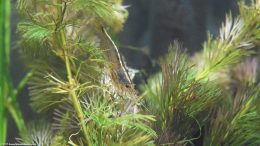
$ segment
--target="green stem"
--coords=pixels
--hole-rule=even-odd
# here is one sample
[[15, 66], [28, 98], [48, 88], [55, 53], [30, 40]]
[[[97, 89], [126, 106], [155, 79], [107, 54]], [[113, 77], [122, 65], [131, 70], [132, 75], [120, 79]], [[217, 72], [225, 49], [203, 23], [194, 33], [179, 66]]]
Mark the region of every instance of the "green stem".
[[19, 94], [25, 87], [29, 79], [32, 75], [32, 71], [28, 73], [27, 74], [20, 82], [17, 88], [15, 89], [11, 89], [13, 90], [11, 96], [9, 96], [5, 102], [5, 105], [15, 122], [18, 129], [20, 133], [26, 129], [25, 123], [23, 118], [22, 113], [19, 107], [18, 103], [16, 99]]
[[10, 44], [10, 0], [1, 0], [0, 3], [0, 60], [0, 109], [0, 144], [5, 143], [6, 138], [7, 126], [7, 112], [6, 108], [4, 104], [6, 99], [10, 93], [10, 82], [11, 82], [8, 77], [9, 58]]
[[13, 93], [12, 100], [15, 100], [16, 102], [16, 97], [21, 93], [26, 86], [28, 81], [33, 74], [33, 71], [31, 71], [27, 73], [25, 77], [23, 77], [23, 78], [19, 83], [16, 89], [13, 90]]
[[56, 36], [58, 39], [58, 43], [61, 50], [63, 50], [65, 65], [66, 65], [67, 77], [67, 78], [69, 82], [69, 95], [71, 99], [73, 106], [76, 111], [77, 116], [79, 119], [80, 123], [83, 133], [85, 139], [88, 146], [91, 146], [91, 142], [88, 136], [88, 132], [87, 127], [84, 121], [84, 116], [83, 111], [78, 98], [75, 89], [75, 85], [76, 87], [75, 81], [73, 78], [71, 69], [70, 60], [68, 53], [65, 34], [64, 29], [62, 26], [62, 24], [66, 9], [66, 3], [62, 3], [64, 2], [61, 0], [57, 0], [57, 1], [60, 5], [57, 10], [58, 10], [58, 16], [59, 14], [58, 20], [59, 18], [57, 25], [57, 32]]
[[22, 116], [21, 110], [20, 110], [18, 105], [16, 101], [9, 101], [8, 103], [8, 100], [5, 104], [8, 110], [15, 122], [18, 129], [20, 133], [25, 130], [25, 126], [26, 128], [24, 120]]
[[21, 132], [26, 129], [25, 128], [24, 120], [22, 116], [22, 113], [17, 102], [16, 97], [16, 96], [20, 93], [15, 91], [21, 91], [26, 84], [28, 80], [24, 80], [22, 84], [21, 83], [18, 90], [17, 90], [13, 88], [12, 81], [10, 74], [9, 66], [10, 64], [10, 33], [11, 29], [10, 27], [11, 1], [9, 0], [2, 0], [4, 1], [0, 1], [0, 11], [1, 9], [0, 15], [1, 19], [0, 20], [0, 46], [1, 44], [0, 53], [0, 59], [1, 57], [0, 65], [0, 96], [0, 127], [0, 144], [1, 144], [5, 142], [7, 127], [7, 112], [9, 112], [14, 120], [19, 132]]
[[69, 90], [70, 88], [69, 94], [78, 117], [82, 128], [83, 134], [88, 145], [90, 146], [91, 144], [90, 140], [88, 136], [87, 126], [85, 124], [84, 120], [84, 116], [82, 108], [79, 101], [74, 87], [75, 87], [75, 82], [72, 76], [71, 68], [70, 65], [70, 61], [67, 50], [66, 45], [67, 47], [66, 43], [65, 34], [63, 29], [61, 29], [60, 32], [59, 37], [61, 42], [61, 46], [63, 49], [65, 60], [66, 68], [67, 72], [67, 76], [69, 83]]

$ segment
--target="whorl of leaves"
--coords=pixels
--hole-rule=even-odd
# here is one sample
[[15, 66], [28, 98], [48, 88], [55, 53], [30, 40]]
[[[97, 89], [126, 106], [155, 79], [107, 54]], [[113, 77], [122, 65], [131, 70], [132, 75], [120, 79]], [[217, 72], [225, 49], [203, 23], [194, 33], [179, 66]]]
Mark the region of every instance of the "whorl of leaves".
[[39, 120], [39, 121], [32, 122], [28, 124], [26, 130], [21, 133], [20, 134], [21, 138], [18, 138], [17, 141], [21, 144], [33, 145], [42, 146], [51, 146], [52, 144], [52, 139], [54, 135], [54, 133], [51, 129], [51, 127], [47, 122], [43, 120]]
[[227, 108], [218, 108], [215, 115], [211, 118], [213, 119], [210, 124], [206, 133], [205, 139], [204, 141], [205, 145], [213, 145], [234, 146], [243, 146], [245, 145], [256, 146], [260, 144], [260, 136], [259, 132], [260, 128], [259, 124], [260, 122], [260, 114], [257, 110], [259, 109], [259, 105], [257, 102], [260, 96], [259, 91], [259, 86], [252, 85], [250, 86], [242, 86], [238, 87], [235, 97], [231, 101], [231, 107], [226, 109]]
[[260, 7], [259, 2], [252, 1], [252, 6], [247, 6], [243, 3], [240, 3], [240, 16], [234, 19], [231, 14], [226, 16], [226, 22], [222, 26], [219, 37], [215, 39], [209, 35], [208, 40], [204, 44], [202, 57], [198, 59], [200, 63], [198, 64], [199, 70], [196, 79], [200, 79], [205, 77], [212, 73], [222, 70], [231, 65], [239, 62], [242, 58], [251, 54], [252, 52], [251, 48], [252, 48], [259, 43], [260, 27], [259, 29], [260, 15]]
[[[212, 115], [210, 124], [205, 128], [207, 128], [204, 141], [204, 145], [240, 146], [247, 145], [256, 146], [260, 144], [259, 123], [260, 123], [259, 104], [259, 86], [257, 82], [257, 60], [243, 62], [237, 67], [233, 69], [234, 76], [231, 88], [234, 93], [230, 93], [230, 97], [227, 96], [215, 110], [214, 114]], [[204, 76], [218, 67], [222, 68], [235, 63], [242, 59], [243, 56], [250, 53], [248, 49], [254, 47], [255, 45], [259, 45], [259, 38], [260, 30], [259, 26], [260, 18], [260, 4], [257, 0], [252, 2], [251, 6], [246, 6], [244, 3], [240, 3], [240, 17], [236, 19], [233, 23], [233, 25], [227, 21], [226, 25], [222, 28], [220, 39], [213, 41], [218, 43], [212, 45], [214, 46], [223, 48], [220, 56], [224, 56], [218, 62], [212, 61], [216, 65], [211, 65], [213, 70], [210, 71], [202, 76]], [[216, 47], [215, 52], [209, 50], [213, 54], [212, 56], [221, 50]], [[225, 107], [223, 104], [230, 105]], [[229, 22], [232, 22], [230, 19]]]
[[115, 103], [106, 99], [106, 98], [102, 97], [103, 95], [94, 94], [92, 98], [85, 98], [82, 102], [85, 110], [84, 110], [86, 117], [86, 124], [90, 125], [89, 134], [92, 140], [92, 144], [96, 146], [103, 145], [137, 145], [135, 146], [142, 145], [146, 145], [150, 142], [151, 138], [156, 137], [156, 133], [147, 125], [155, 120], [153, 116], [149, 115], [137, 114], [132, 114], [120, 115], [120, 111]]
[[[166, 59], [161, 59], [161, 63], [162, 73], [149, 80], [147, 85], [142, 88], [145, 92], [145, 101], [147, 108], [148, 113], [152, 113], [155, 114], [157, 120], [154, 126], [159, 135], [158, 143], [161, 144], [174, 143], [176, 144], [182, 141], [188, 142], [192, 137], [193, 133], [201, 130], [201, 126], [207, 121], [207, 116], [210, 112], [210, 108], [216, 101], [219, 94], [219, 91], [212, 83], [199, 81], [195, 79], [195, 74], [193, 68], [193, 66], [189, 65], [187, 56], [181, 53], [181, 46], [176, 41], [173, 46], [170, 47], [168, 56], [163, 57]], [[203, 112], [208, 111], [205, 113]]]
[[86, 13], [91, 14], [100, 20], [103, 24], [103, 25], [107, 25], [117, 31], [121, 30], [126, 19], [128, 15], [126, 8], [127, 7], [122, 6], [120, 0], [98, 0], [100, 1], [92, 0], [76, 0], [73, 4], [76, 8], [81, 9], [86, 12]]

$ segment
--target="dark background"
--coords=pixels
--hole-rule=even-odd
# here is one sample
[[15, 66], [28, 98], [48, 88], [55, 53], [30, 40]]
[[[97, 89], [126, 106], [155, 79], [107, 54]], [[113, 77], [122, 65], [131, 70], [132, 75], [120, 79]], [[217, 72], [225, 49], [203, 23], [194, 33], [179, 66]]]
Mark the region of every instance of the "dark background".
[[[214, 35], [218, 35], [218, 30], [224, 20], [224, 17], [227, 12], [232, 11], [233, 15], [237, 13], [237, 7], [236, 0], [125, 0], [124, 4], [129, 6], [129, 17], [122, 32], [118, 36], [119, 47], [128, 65], [133, 68], [141, 70], [140, 76], [138, 74], [135, 80], [137, 84], [141, 82], [141, 78], [147, 78], [150, 74], [154, 73], [159, 69], [155, 63], [157, 58], [167, 52], [169, 44], [175, 40], [181, 41], [191, 55], [202, 48], [202, 44], [206, 37], [207, 31]], [[11, 65], [11, 71], [15, 87], [26, 73], [22, 60], [19, 56], [19, 47], [17, 47], [17, 41], [19, 41], [19, 37], [16, 31], [16, 25], [20, 20], [16, 10], [15, 9], [15, 1], [12, 1], [12, 16], [11, 20], [12, 27], [11, 38], [12, 42]], [[28, 90], [26, 89], [18, 98], [24, 117], [27, 122], [35, 117], [35, 113], [32, 112], [29, 103]], [[8, 124], [8, 138], [7, 142], [14, 142], [16, 137], [18, 137], [18, 132], [13, 121], [10, 116]]]
[[[124, 31], [119, 34], [119, 42], [122, 44], [121, 51], [126, 59], [128, 65], [139, 69], [143, 69], [148, 75], [157, 71], [156, 64], [154, 64], [155, 60], [163, 54], [167, 53], [169, 44], [175, 40], [179, 40], [191, 55], [202, 48], [202, 44], [206, 38], [208, 30], [212, 35], [217, 35], [222, 22], [224, 21], [225, 14], [231, 11], [235, 14], [237, 13], [237, 5], [235, 0], [124, 0], [125, 5], [130, 5], [129, 9], [129, 15], [127, 23], [125, 25]], [[133, 46], [142, 51], [134, 51], [128, 47]]]

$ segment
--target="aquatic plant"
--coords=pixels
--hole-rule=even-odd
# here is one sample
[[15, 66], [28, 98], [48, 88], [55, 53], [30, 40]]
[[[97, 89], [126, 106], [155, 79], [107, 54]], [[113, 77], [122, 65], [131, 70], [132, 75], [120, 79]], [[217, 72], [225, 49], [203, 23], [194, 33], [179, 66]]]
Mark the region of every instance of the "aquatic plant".
[[[258, 53], [253, 48], [258, 47], [260, 38], [260, 2], [256, 0], [247, 5], [243, 2], [239, 2], [240, 16], [233, 18], [231, 14], [228, 14], [225, 22], [220, 30], [219, 37], [208, 36], [208, 40], [204, 43], [203, 50], [191, 58], [187, 55], [179, 42], [175, 41], [169, 48], [169, 52], [159, 60], [160, 64], [160, 71], [149, 79], [147, 83], [141, 84], [139, 92], [133, 83], [130, 69], [125, 63], [111, 35], [121, 30], [128, 14], [121, 0], [46, 0], [42, 1], [28, 0], [17, 0], [17, 8], [23, 19], [18, 25], [18, 31], [21, 36], [19, 44], [23, 49], [21, 54], [27, 67], [31, 71], [20, 84], [17, 90], [13, 90], [8, 68], [9, 64], [9, 34], [4, 32], [2, 28], [9, 25], [1, 21], [1, 31], [7, 39], [0, 38], [2, 47], [1, 52], [1, 84], [1, 100], [10, 102], [1, 102], [0, 111], [2, 129], [0, 142], [4, 142], [6, 135], [6, 109], [13, 115], [21, 137], [16, 140], [22, 144], [32, 144], [48, 146], [66, 145], [81, 146], [140, 145], [188, 145], [199, 139], [203, 139], [203, 145], [260, 145], [259, 123], [260, 119], [259, 106], [259, 84], [257, 78], [257, 59], [245, 59], [253, 54]], [[31, 107], [42, 117], [47, 119], [33, 121], [25, 126], [15, 98], [27, 82], [29, 77], [28, 85]]]
[[[117, 49], [107, 30], [109, 28], [116, 32], [125, 20], [126, 12], [120, 1], [106, 0], [99, 1], [89, 0], [65, 1], [61, 0], [55, 1], [29, 1], [19, 0], [17, 7], [24, 19], [18, 26], [18, 30], [22, 36], [22, 41], [21, 43], [24, 47], [24, 58], [29, 62], [25, 63], [33, 70], [33, 76], [29, 82], [29, 86], [31, 99], [31, 105], [37, 112], [42, 113], [51, 111], [54, 112], [54, 126], [60, 134], [60, 136], [72, 145], [142, 145], [149, 142], [151, 137], [155, 137], [156, 133], [146, 124], [154, 120], [153, 116], [130, 112], [135, 104], [136, 94], [125, 66]], [[57, 143], [55, 139], [48, 144]]]
[[21, 110], [20, 109], [19, 105], [17, 102], [17, 97], [24, 88], [25, 87], [27, 82], [31, 75], [30, 71], [20, 82], [17, 87], [14, 87], [11, 77], [10, 72], [10, 48], [11, 43], [10, 38], [10, 30], [11, 32], [10, 24], [11, 4], [10, 0], [5, 0], [7, 1], [1, 1], [0, 4], [0, 59], [1, 57], [0, 66], [0, 144], [4, 144], [7, 136], [8, 118], [7, 114], [10, 114], [14, 121], [19, 131], [21, 132], [25, 130], [25, 125]]
[[[190, 143], [204, 135], [204, 145], [259, 145], [259, 132], [257, 132], [259, 127], [259, 111], [258, 113], [259, 103], [255, 101], [259, 100], [259, 86], [256, 81], [257, 71], [257, 63], [245, 64], [251, 67], [241, 70], [232, 71], [232, 65], [239, 63], [247, 56], [254, 53], [253, 48], [259, 44], [259, 36], [260, 32], [259, 25], [260, 19], [259, 15], [260, 9], [259, 1], [252, 1], [251, 6], [246, 6], [244, 2], [239, 3], [240, 9], [240, 14], [237, 18], [233, 19], [231, 14], [227, 15], [226, 21], [220, 30], [219, 37], [213, 38], [210, 34], [208, 39], [204, 44], [203, 51], [195, 55], [190, 61], [185, 53], [181, 53], [181, 45], [175, 42], [174, 45], [170, 47], [169, 52], [161, 61], [161, 72], [148, 80], [148, 84], [143, 85], [141, 87], [145, 97], [144, 99], [145, 111], [156, 116], [156, 121], [152, 126], [159, 136], [155, 144], [162, 145], [186, 145]], [[240, 82], [234, 85], [235, 79], [232, 79], [233, 76], [239, 76]], [[246, 79], [250, 79], [251, 84], [245, 86]]]

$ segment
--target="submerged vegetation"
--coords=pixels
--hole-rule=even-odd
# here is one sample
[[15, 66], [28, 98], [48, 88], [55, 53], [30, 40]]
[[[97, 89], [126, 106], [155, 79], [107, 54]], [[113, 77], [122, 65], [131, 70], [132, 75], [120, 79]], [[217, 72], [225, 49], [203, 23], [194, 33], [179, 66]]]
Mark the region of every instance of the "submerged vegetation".
[[[7, 20], [1, 22], [1, 43], [0, 110], [0, 143], [4, 143], [6, 136], [6, 118], [7, 110], [12, 114], [21, 136], [16, 140], [22, 144], [35, 144], [41, 146], [57, 146], [61, 145], [84, 146], [112, 146], [175, 145], [180, 146], [191, 145], [200, 138], [205, 146], [218, 146], [222, 145], [241, 146], [247, 145], [254, 146], [260, 145], [260, 109], [258, 71], [258, 61], [257, 57], [260, 37], [260, 1], [256, 0], [247, 5], [243, 2], [239, 2], [240, 14], [237, 18], [233, 18], [231, 14], [227, 15], [225, 22], [220, 30], [219, 37], [208, 36], [208, 40], [203, 44], [203, 50], [192, 57], [187, 56], [180, 43], [176, 41], [169, 47], [169, 52], [159, 60], [161, 68], [159, 72], [148, 79], [147, 83], [135, 87], [132, 81], [133, 76], [131, 68], [127, 67], [116, 45], [110, 35], [121, 30], [128, 14], [121, 0], [45, 0], [41, 1], [29, 0], [17, 0], [17, 8], [24, 20], [18, 24], [18, 32], [22, 35], [19, 44], [22, 48], [22, 57], [30, 72], [21, 83], [17, 90], [12, 88], [10, 75], [8, 70], [9, 62], [10, 41], [8, 31], [11, 29], [4, 29], [8, 24], [8, 7], [4, 7], [6, 1], [1, 1], [1, 14]], [[33, 121], [25, 125], [16, 97], [27, 82], [30, 91], [29, 95], [31, 100], [30, 105], [44, 120]]]
[[17, 98], [20, 93], [24, 88], [25, 87], [27, 82], [31, 75], [31, 72], [27, 73], [27, 74], [20, 82], [17, 87], [14, 87], [11, 77], [9, 69], [10, 65], [10, 58], [11, 44], [10, 35], [11, 31], [10, 20], [11, 2], [10, 0], [0, 1], [0, 57], [0, 144], [4, 144], [7, 137], [8, 116], [6, 115], [10, 114], [16, 125], [19, 130], [20, 131], [24, 131], [26, 127], [25, 124], [20, 108], [17, 102]]

